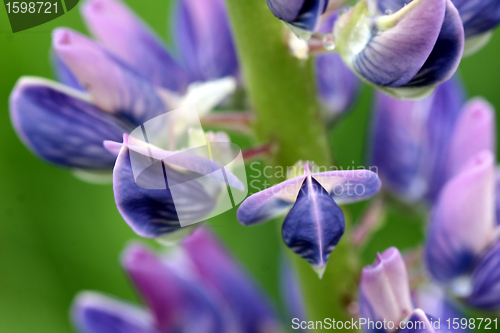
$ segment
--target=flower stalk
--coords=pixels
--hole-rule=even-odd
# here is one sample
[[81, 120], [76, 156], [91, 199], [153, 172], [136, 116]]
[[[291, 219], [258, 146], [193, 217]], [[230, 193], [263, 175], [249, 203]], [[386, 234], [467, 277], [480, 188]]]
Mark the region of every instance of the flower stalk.
[[[317, 100], [312, 60], [304, 61], [292, 56], [284, 40], [282, 23], [274, 17], [268, 8], [265, 1], [253, 0], [227, 0], [230, 17], [244, 78], [255, 112], [254, 130], [259, 141], [271, 143], [277, 147], [271, 159], [273, 164], [285, 167], [292, 166], [299, 160], [312, 160], [318, 165], [331, 166], [332, 159], [328, 145], [326, 131], [320, 116], [320, 107]], [[309, 320], [322, 320], [326, 318], [336, 318], [336, 320], [347, 320], [352, 317], [346, 310], [357, 286], [356, 279], [358, 273], [357, 260], [346, 236], [338, 245], [332, 254], [323, 279], [319, 280], [316, 274], [305, 260], [295, 255], [291, 256], [298, 273], [305, 299]]]

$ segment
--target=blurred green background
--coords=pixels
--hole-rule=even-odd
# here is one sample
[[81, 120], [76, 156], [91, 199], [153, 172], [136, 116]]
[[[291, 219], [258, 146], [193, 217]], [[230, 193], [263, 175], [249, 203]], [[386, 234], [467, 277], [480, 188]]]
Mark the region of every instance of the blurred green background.
[[[8, 97], [17, 79], [24, 75], [52, 77], [48, 56], [51, 30], [60, 25], [86, 32], [77, 9], [51, 22], [16, 34], [11, 33], [5, 9], [0, 9], [0, 332], [16, 333], [37, 332], [55, 333], [72, 331], [69, 319], [69, 309], [73, 296], [80, 290], [99, 290], [129, 300], [138, 301], [119, 265], [119, 255], [128, 241], [138, 239], [120, 217], [115, 207], [111, 185], [91, 185], [78, 180], [69, 172], [41, 162], [23, 146], [12, 129], [9, 118]], [[276, 222], [245, 229], [235, 220], [235, 212], [231, 211], [211, 221], [211, 225], [223, 238], [235, 254], [279, 305], [278, 259], [280, 247]], [[353, 112], [342, 119], [332, 133], [331, 140], [336, 160], [342, 167], [365, 165], [364, 161], [371, 104], [371, 89], [364, 87], [362, 95]], [[500, 49], [500, 34], [497, 33], [487, 47], [477, 54], [463, 60], [460, 72], [470, 96], [483, 96], [500, 110], [500, 67], [497, 60]], [[397, 246], [403, 249], [413, 246], [422, 238], [421, 225], [407, 221], [399, 212], [392, 212], [388, 224], [374, 237], [364, 252], [364, 263], [371, 261], [377, 252], [391, 246]], [[162, 37], [170, 42], [168, 13], [173, 0], [128, 0], [128, 4]], [[361, 203], [351, 208], [354, 220], [363, 207]]]

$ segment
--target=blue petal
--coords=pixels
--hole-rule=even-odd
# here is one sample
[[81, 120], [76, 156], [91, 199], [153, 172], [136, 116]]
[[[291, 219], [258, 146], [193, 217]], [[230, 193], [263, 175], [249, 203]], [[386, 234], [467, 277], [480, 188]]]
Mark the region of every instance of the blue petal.
[[246, 273], [221, 245], [214, 236], [207, 231], [200, 228], [183, 241], [183, 247], [194, 264], [201, 282], [216, 294], [220, 296], [229, 307], [240, 328], [242, 333], [267, 332], [279, 332], [279, 321], [273, 308], [258, 285]]
[[303, 7], [308, 0], [266, 0], [268, 6], [273, 14], [278, 18], [286, 22], [292, 22], [296, 19], [300, 12]]
[[427, 267], [433, 278], [439, 282], [445, 283], [450, 282], [464, 274], [468, 274], [473, 267], [474, 263], [488, 246], [492, 243], [496, 235], [496, 224], [494, 214], [495, 209], [494, 166], [494, 155], [489, 151], [483, 151], [478, 154], [454, 177], [444, 186], [434, 207], [431, 216], [430, 225], [425, 250], [425, 258]]
[[492, 247], [488, 249], [484, 256], [482, 257], [473, 271], [472, 280], [473, 289], [471, 295], [466, 300], [467, 303], [473, 307], [485, 310], [496, 310], [500, 309], [500, 243], [498, 240]]
[[[197, 221], [202, 218], [215, 207], [216, 197], [209, 195], [201, 185], [192, 181], [181, 189], [187, 191], [181, 199], [174, 202], [168, 183], [172, 182], [179, 184], [190, 179], [181, 173], [171, 169], [168, 165], [158, 162], [151, 164], [149, 157], [135, 153], [134, 158], [138, 159], [142, 158], [145, 165], [151, 165], [139, 175], [136, 183], [131, 162], [130, 151], [127, 147], [123, 147], [117, 159], [113, 174], [113, 186], [117, 208], [126, 222], [138, 235], [149, 238], [156, 238], [180, 230], [181, 226], [179, 221], [178, 210], [188, 215], [182, 215]], [[169, 176], [168, 182], [164, 179], [166, 168]], [[141, 187], [136, 184], [140, 183]]]
[[160, 333], [155, 329], [153, 321], [149, 313], [138, 307], [95, 293], [86, 292], [78, 295], [74, 302], [72, 312], [72, 318], [75, 325], [79, 332], [84, 333]]
[[155, 318], [156, 327], [161, 332], [229, 333], [227, 326], [228, 319], [225, 314], [223, 304], [206, 288], [195, 279], [187, 273], [187, 267], [179, 264], [178, 258], [158, 258], [146, 248], [139, 245], [132, 245], [126, 249], [122, 262], [125, 269]]
[[286, 245], [297, 254], [305, 259], [315, 268], [320, 269], [325, 267], [329, 256], [343, 235], [345, 230], [345, 224], [344, 215], [342, 211], [324, 188], [312, 176], [307, 176], [303, 183], [296, 201], [293, 207], [285, 218], [282, 228], [282, 234]]
[[333, 198], [337, 204], [347, 204], [362, 201], [372, 197], [377, 194], [381, 187], [381, 183], [376, 173], [368, 170], [345, 170], [343, 171], [332, 171], [312, 174], [312, 177], [321, 184], [321, 185], [329, 194]]
[[452, 0], [453, 3], [458, 10], [462, 19], [465, 31], [465, 37], [468, 38], [480, 35], [494, 29], [500, 22], [500, 3], [496, 0]]
[[182, 59], [185, 64], [187, 69], [191, 76], [191, 81], [206, 81], [236, 75], [238, 70], [238, 63], [228, 16], [224, 1], [220, 0], [180, 0], [175, 11], [173, 30], [175, 33], [175, 40]]
[[414, 78], [403, 87], [421, 87], [440, 84], [450, 79], [456, 71], [460, 63], [464, 49], [464, 32], [461, 19], [457, 10], [453, 5], [450, 0], [446, 0], [446, 13], [442, 28], [433, 50], [425, 63]]
[[461, 86], [457, 80], [450, 80], [437, 88], [433, 95], [421, 101], [401, 101], [380, 93], [378, 93], [373, 124], [371, 146], [371, 165], [378, 166], [378, 173], [385, 187], [408, 200], [417, 200], [427, 196], [432, 200], [437, 194], [447, 178], [447, 153], [453, 131], [464, 101]]
[[46, 80], [31, 78], [22, 78], [17, 84], [10, 97], [10, 107], [12, 123], [16, 131], [26, 145], [42, 158], [52, 163], [73, 168], [90, 169], [111, 169], [116, 158], [103, 147], [103, 140], [112, 140], [119, 141], [128, 128], [125, 123], [113, 116], [98, 109], [88, 102], [89, 98], [80, 92]]
[[[411, 81], [424, 65], [433, 50], [441, 30], [445, 16], [446, 0], [419, 0], [410, 3], [402, 9], [394, 14], [377, 18], [372, 26], [365, 29], [370, 29], [371, 36], [363, 50], [356, 54], [353, 59], [347, 59], [358, 73], [367, 80], [377, 85], [387, 87], [401, 87]], [[380, 26], [392, 25], [391, 28], [381, 30]]]
[[132, 12], [120, 1], [108, 0], [92, 0], [84, 3], [81, 8], [82, 15], [90, 31], [111, 51], [122, 59], [141, 75], [149, 80], [155, 85], [163, 87], [172, 91], [181, 92], [186, 89], [188, 81], [187, 76], [177, 62], [169, 53], [158, 37]]

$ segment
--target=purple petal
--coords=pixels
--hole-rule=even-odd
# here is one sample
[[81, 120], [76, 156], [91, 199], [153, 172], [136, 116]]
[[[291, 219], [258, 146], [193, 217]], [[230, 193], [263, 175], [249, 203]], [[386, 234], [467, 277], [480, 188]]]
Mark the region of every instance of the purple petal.
[[495, 125], [495, 112], [493, 108], [489, 103], [482, 99], [474, 99], [467, 103], [463, 108], [461, 115], [457, 121], [453, 135], [451, 140], [448, 163], [450, 176], [455, 175], [474, 155], [483, 150], [495, 151], [496, 140]]
[[420, 101], [401, 101], [380, 93], [377, 96], [377, 102], [375, 108], [375, 117], [373, 122], [371, 152], [371, 165], [378, 166], [378, 173], [383, 183], [386, 188], [407, 200], [417, 200], [426, 197], [433, 199], [447, 179], [447, 155], [450, 139], [452, 135], [463, 104], [463, 94], [460, 85], [457, 80], [451, 80], [438, 87], [432, 96]]
[[102, 169], [111, 169], [116, 158], [103, 147], [103, 140], [120, 140], [124, 132], [128, 130], [126, 125], [116, 117], [101, 111], [89, 103], [89, 96], [80, 92], [47, 80], [26, 77], [19, 80], [10, 96], [10, 104], [11, 120], [16, 131], [24, 143], [38, 156], [50, 162], [66, 167], [97, 170]]
[[302, 176], [291, 179], [269, 188], [254, 194], [249, 197], [242, 203], [238, 209], [237, 214], [238, 221], [245, 225], [251, 225], [261, 223], [285, 213], [290, 209], [298, 194], [304, 180], [306, 176]]
[[72, 312], [72, 320], [79, 332], [84, 333], [160, 333], [155, 329], [153, 321], [149, 313], [140, 308], [97, 293], [89, 292], [85, 292], [78, 295], [74, 301]]
[[[138, 235], [149, 238], [155, 238], [181, 230], [178, 212], [182, 212], [183, 217], [199, 221], [215, 207], [216, 197], [210, 195], [199, 183], [190, 181], [182, 189], [186, 191], [179, 200], [174, 201], [169, 185], [169, 181], [181, 184], [187, 179], [182, 173], [171, 170], [169, 166], [159, 162], [151, 163], [147, 154], [142, 156], [143, 163], [149, 166], [144, 169], [136, 183], [132, 168], [130, 151], [127, 147], [123, 147], [117, 159], [113, 174], [113, 188], [117, 207], [123, 218]], [[166, 182], [163, 171], [169, 169], [169, 178]], [[139, 159], [140, 155], [136, 153], [133, 157]], [[162, 179], [163, 183], [159, 186], [158, 181]]]
[[[360, 308], [364, 311], [360, 315], [371, 317], [372, 320], [383, 320], [392, 321], [398, 323], [409, 315], [413, 309], [410, 293], [409, 281], [404, 261], [399, 251], [395, 248], [390, 248], [380, 255], [373, 266], [368, 266], [363, 269], [360, 286], [361, 300], [365, 304]], [[371, 311], [366, 312], [367, 308]]]
[[187, 76], [169, 53], [156, 35], [133, 13], [121, 1], [109, 0], [91, 0], [82, 5], [81, 12], [89, 30], [111, 51], [135, 69], [139, 74], [148, 79], [155, 85], [163, 87], [172, 91], [181, 92], [187, 87]]
[[266, 0], [267, 4], [274, 15], [278, 18], [300, 29], [308, 31], [312, 31], [316, 30], [320, 16], [324, 13], [328, 5], [328, 0], [291, 0], [287, 1], [279, 0]]
[[416, 87], [435, 86], [450, 79], [456, 71], [460, 63], [464, 49], [464, 29], [458, 11], [453, 5], [451, 0], [446, 0], [446, 12], [441, 31], [434, 47], [430, 55], [423, 66], [412, 80], [408, 83], [403, 87]]
[[225, 320], [218, 308], [218, 304], [214, 300], [201, 286], [197, 285], [196, 281], [188, 278], [175, 268], [167, 265], [145, 248], [138, 245], [132, 245], [126, 250], [122, 260], [124, 268], [127, 272], [154, 316], [157, 328], [162, 332], [185, 332], [218, 333], [225, 332]]
[[238, 63], [228, 16], [224, 1], [220, 0], [180, 0], [175, 11], [173, 31], [175, 32], [175, 40], [183, 60], [191, 76], [191, 81], [205, 81], [230, 76], [236, 76], [238, 69]]
[[84, 36], [70, 30], [61, 28], [54, 31], [53, 36], [53, 47], [58, 56], [72, 72], [79, 82], [90, 94], [94, 103], [100, 108], [110, 113], [119, 115], [137, 126], [154, 117], [168, 111], [163, 101], [159, 96], [154, 86], [108, 53], [96, 43]]
[[496, 213], [496, 217], [497, 225], [500, 225], [500, 171], [498, 168], [496, 171], [496, 184], [495, 201]]
[[406, 328], [399, 331], [401, 333], [434, 333], [436, 332], [432, 326], [431, 322], [429, 320], [428, 316], [420, 309], [416, 309], [409, 318], [406, 322]]
[[471, 295], [466, 300], [466, 302], [473, 307], [485, 310], [496, 310], [500, 309], [500, 242], [497, 240], [495, 244], [486, 251], [485, 255], [480, 260], [474, 270], [472, 277], [472, 285], [473, 287]]
[[70, 70], [58, 56], [52, 50], [51, 54], [51, 58], [52, 64], [54, 71], [55, 76], [57, 80], [65, 85], [73, 88], [79, 90], [84, 90], [83, 88]]
[[465, 31], [465, 37], [468, 38], [480, 35], [494, 29], [500, 22], [500, 2], [493, 0], [452, 0], [453, 3], [458, 10], [462, 19]]
[[324, 188], [312, 176], [307, 176], [303, 183], [295, 203], [293, 207], [285, 218], [282, 228], [282, 234], [286, 245], [297, 254], [308, 261], [314, 268], [321, 271], [326, 266], [329, 255], [334, 249], [344, 233], [345, 229], [345, 224], [344, 215], [342, 211]]
[[346, 59], [360, 75], [369, 81], [377, 85], [387, 87], [400, 87], [410, 82], [423, 67], [435, 46], [441, 31], [445, 17], [446, 5], [446, 0], [414, 0], [395, 14], [378, 17], [374, 22], [376, 26], [370, 31], [371, 35], [365, 47], [351, 59]]
[[368, 170], [346, 170], [342, 171], [331, 171], [311, 174], [312, 176], [330, 195], [338, 205], [353, 203], [365, 200], [372, 197], [377, 194], [381, 187], [381, 183], [376, 173]]
[[214, 236], [204, 229], [199, 229], [183, 241], [183, 247], [192, 261], [199, 276], [201, 282], [221, 298], [229, 306], [234, 317], [240, 326], [241, 332], [247, 333], [260, 332], [279, 332], [279, 326], [277, 318], [269, 302], [262, 291], [256, 284], [221, 245]]
[[496, 223], [494, 219], [495, 208], [494, 159], [493, 154], [489, 151], [483, 151], [476, 155], [462, 170], [458, 175], [453, 178], [445, 185], [440, 194], [431, 216], [430, 228], [425, 250], [426, 264], [433, 278], [440, 282], [448, 282], [461, 275], [468, 272], [479, 254], [494, 240]]

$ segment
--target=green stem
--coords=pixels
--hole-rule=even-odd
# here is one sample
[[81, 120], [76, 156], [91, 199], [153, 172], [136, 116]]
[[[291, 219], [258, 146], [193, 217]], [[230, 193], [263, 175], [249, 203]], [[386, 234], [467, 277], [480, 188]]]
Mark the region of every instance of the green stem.
[[[330, 166], [332, 161], [325, 128], [320, 117], [320, 109], [317, 99], [312, 60], [302, 62], [291, 55], [286, 45], [283, 24], [271, 14], [264, 0], [226, 0], [232, 23], [244, 79], [247, 89], [255, 110], [256, 118], [254, 126], [258, 139], [263, 142], [276, 144], [277, 150], [272, 161], [276, 166], [291, 167], [299, 160], [310, 160], [319, 165]], [[297, 269], [305, 297], [309, 318], [313, 320], [322, 320], [326, 318], [334, 318], [338, 320], [347, 320], [352, 317], [347, 313], [347, 307], [357, 286], [356, 275], [359, 272], [356, 257], [346, 235], [331, 255], [323, 280], [319, 280], [316, 274], [305, 260], [293, 254], [293, 261]]]

